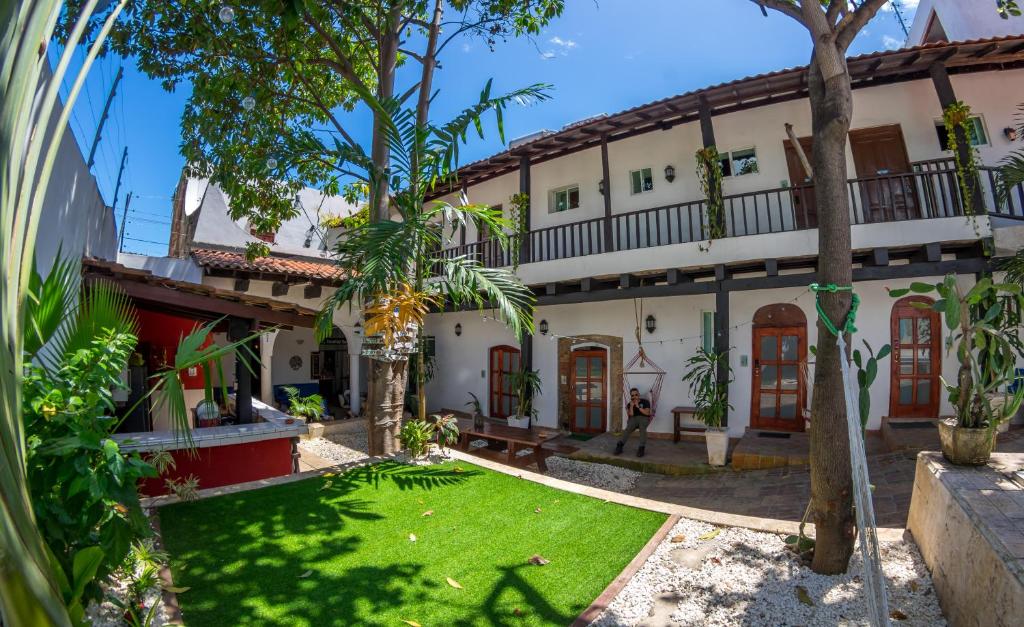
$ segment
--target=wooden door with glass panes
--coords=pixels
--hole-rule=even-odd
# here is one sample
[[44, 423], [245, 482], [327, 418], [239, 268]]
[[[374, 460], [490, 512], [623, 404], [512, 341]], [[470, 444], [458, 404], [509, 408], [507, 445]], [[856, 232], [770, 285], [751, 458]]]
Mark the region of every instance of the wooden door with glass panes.
[[507, 418], [517, 410], [516, 403], [516, 396], [512, 389], [510, 375], [520, 369], [520, 349], [510, 346], [504, 345], [492, 347], [490, 353], [489, 383], [490, 387], [489, 402], [489, 416], [496, 418]]
[[753, 348], [754, 357], [751, 426], [756, 429], [791, 431], [804, 431], [803, 411], [805, 394], [804, 371], [806, 367], [806, 327], [754, 327]]
[[607, 427], [607, 352], [603, 349], [573, 350], [571, 361], [571, 431], [578, 433], [604, 433]]
[[941, 383], [939, 377], [941, 373], [940, 320], [938, 313], [931, 309], [932, 300], [922, 296], [908, 296], [896, 302], [891, 313], [891, 343], [892, 347], [891, 364], [890, 405], [889, 416], [894, 417], [915, 417], [938, 418]]

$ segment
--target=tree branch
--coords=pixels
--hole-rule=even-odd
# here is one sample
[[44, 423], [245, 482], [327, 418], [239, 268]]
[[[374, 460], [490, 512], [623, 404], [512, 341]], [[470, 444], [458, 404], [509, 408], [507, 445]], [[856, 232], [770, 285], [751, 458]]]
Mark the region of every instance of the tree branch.
[[804, 25], [804, 19], [798, 6], [787, 0], [750, 0], [754, 3], [763, 8], [768, 8], [779, 12], [790, 17]]
[[366, 86], [353, 67], [344, 51], [338, 43], [322, 26], [319, 22], [312, 17], [308, 11], [303, 11], [303, 17], [304, 21], [315, 30], [320, 37], [332, 50], [338, 58], [337, 62], [332, 62], [328, 60], [324, 60], [344, 77], [365, 90]]
[[864, 0], [854, 12], [846, 14], [836, 27], [837, 36], [836, 43], [840, 50], [844, 53], [856, 36], [877, 13], [887, 0]]

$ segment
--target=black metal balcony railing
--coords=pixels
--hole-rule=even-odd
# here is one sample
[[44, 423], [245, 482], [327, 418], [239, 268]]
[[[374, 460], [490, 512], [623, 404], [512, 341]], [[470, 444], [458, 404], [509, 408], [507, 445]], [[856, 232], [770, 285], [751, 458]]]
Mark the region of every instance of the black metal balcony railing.
[[[631, 250], [705, 240], [709, 232], [707, 201], [699, 200], [616, 214], [607, 219], [602, 217], [532, 230], [524, 238], [521, 263], [550, 261], [616, 251]], [[964, 215], [964, 204], [954, 165], [950, 159], [915, 162], [913, 172], [851, 179], [847, 182], [852, 225], [886, 223], [959, 216]], [[817, 216], [813, 186], [796, 186], [731, 195], [723, 197], [725, 238], [784, 232], [817, 228]], [[980, 172], [980, 195], [990, 215], [1024, 220], [1024, 188], [1018, 186], [999, 203], [997, 168], [981, 167]], [[490, 239], [446, 249], [445, 256], [472, 256], [488, 267], [511, 266], [511, 252], [503, 251], [496, 240]]]

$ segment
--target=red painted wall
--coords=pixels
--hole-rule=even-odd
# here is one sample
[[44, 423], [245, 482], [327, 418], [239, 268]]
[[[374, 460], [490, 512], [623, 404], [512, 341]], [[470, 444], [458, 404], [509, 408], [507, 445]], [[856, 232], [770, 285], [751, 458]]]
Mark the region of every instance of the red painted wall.
[[[187, 335], [202, 324], [193, 319], [142, 309], [137, 310], [140, 331], [138, 342], [150, 344], [154, 353], [149, 364], [151, 372], [158, 372], [165, 364], [173, 364], [180, 339]], [[180, 374], [185, 389], [203, 389], [203, 368], [197, 367], [194, 375], [190, 376], [187, 371]], [[212, 344], [212, 332], [203, 346], [203, 348]]]
[[193, 474], [199, 479], [199, 490], [292, 474], [291, 442], [289, 437], [270, 440], [198, 449], [193, 452], [185, 450], [171, 451], [177, 467], [159, 478], [141, 481], [140, 492], [145, 495], [152, 496], [167, 494], [165, 480], [169, 478], [184, 479]]

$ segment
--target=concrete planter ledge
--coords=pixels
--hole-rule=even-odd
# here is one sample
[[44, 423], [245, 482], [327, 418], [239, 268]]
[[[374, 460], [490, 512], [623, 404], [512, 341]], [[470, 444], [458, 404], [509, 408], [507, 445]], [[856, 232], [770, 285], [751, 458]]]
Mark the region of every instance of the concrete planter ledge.
[[1024, 453], [994, 453], [990, 465], [978, 467], [953, 466], [938, 452], [921, 452], [918, 458], [908, 525], [930, 571], [943, 612], [952, 626], [1002, 626], [1019, 625], [1024, 612], [1024, 487], [1014, 482], [1004, 473], [1024, 467]]
[[[258, 412], [263, 422], [192, 429], [191, 434], [195, 448], [216, 447], [274, 439], [298, 437], [308, 432], [306, 422], [299, 418], [295, 418], [253, 398], [253, 408]], [[189, 446], [182, 434], [174, 431], [158, 431], [116, 434], [112, 437], [124, 451], [139, 451], [150, 452], [164, 450], [171, 451], [184, 449]]]

